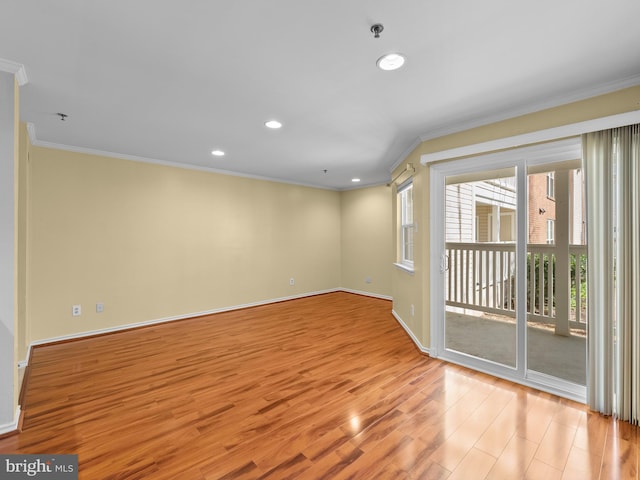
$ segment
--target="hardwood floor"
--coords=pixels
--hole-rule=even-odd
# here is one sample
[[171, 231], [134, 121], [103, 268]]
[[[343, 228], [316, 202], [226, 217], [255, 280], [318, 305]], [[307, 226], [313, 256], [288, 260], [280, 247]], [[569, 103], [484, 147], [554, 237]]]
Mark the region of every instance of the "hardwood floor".
[[0, 439], [1, 453], [78, 453], [80, 479], [345, 479], [540, 479], [638, 478], [638, 428], [592, 413], [582, 405], [422, 356], [390, 313], [390, 302], [346, 293], [334, 293], [36, 348], [32, 355], [23, 433]]

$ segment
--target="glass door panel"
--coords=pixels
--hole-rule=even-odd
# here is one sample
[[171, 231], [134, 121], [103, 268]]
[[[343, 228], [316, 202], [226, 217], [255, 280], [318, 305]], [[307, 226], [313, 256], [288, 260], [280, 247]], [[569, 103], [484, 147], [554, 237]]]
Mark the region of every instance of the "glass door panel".
[[515, 167], [456, 177], [447, 177], [445, 189], [445, 297], [444, 348], [449, 351], [474, 357], [516, 369], [517, 352], [516, 323], [516, 188]]
[[527, 369], [580, 385], [586, 385], [586, 271], [585, 208], [583, 190], [583, 171], [566, 163], [559, 165], [548, 165], [529, 169], [527, 180], [529, 189], [527, 264]]

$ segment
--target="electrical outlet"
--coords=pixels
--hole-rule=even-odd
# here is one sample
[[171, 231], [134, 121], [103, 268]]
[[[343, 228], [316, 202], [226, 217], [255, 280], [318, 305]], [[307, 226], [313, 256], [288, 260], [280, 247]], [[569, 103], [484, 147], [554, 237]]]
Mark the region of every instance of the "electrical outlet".
[[410, 309], [411, 316], [414, 316], [415, 311], [414, 306], [415, 305], [411, 304]]
[[81, 305], [73, 305], [72, 308], [72, 316], [80, 316], [81, 314]]
[[372, 280], [370, 276], [367, 276], [365, 279], [365, 283], [369, 284], [372, 283]]
[[295, 280], [292, 276], [289, 281], [289, 285], [291, 286], [295, 285]]
[[104, 304], [102, 303], [97, 303], [96, 306], [96, 313], [102, 313], [104, 310]]

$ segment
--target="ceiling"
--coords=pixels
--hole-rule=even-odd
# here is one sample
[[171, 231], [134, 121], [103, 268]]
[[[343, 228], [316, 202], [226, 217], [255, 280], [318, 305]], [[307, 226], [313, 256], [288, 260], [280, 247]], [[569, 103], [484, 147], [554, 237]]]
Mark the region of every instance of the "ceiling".
[[[424, 139], [622, 88], [640, 83], [640, 0], [483, 0], [306, 0], [173, 0], [56, 0], [0, 0], [0, 59], [23, 65], [28, 81], [21, 89], [21, 120], [32, 124], [32, 141], [38, 144], [106, 153], [339, 190], [353, 188], [352, 177], [361, 178], [360, 186], [389, 182], [391, 168]], [[407, 58], [404, 68], [389, 73], [376, 68], [376, 59], [388, 52], [402, 52]], [[285, 125], [280, 130], [265, 129], [264, 122], [275, 117]], [[377, 40], [369, 30], [374, 23], [382, 23], [385, 29]], [[225, 150], [225, 157], [212, 157], [212, 149]], [[63, 122], [57, 113], [69, 115]]]

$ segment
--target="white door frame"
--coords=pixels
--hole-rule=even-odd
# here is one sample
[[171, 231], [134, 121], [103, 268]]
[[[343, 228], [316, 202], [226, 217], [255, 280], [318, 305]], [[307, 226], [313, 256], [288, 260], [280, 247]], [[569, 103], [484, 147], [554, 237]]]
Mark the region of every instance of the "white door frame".
[[[581, 158], [581, 143], [579, 137], [569, 139], [441, 163], [430, 166], [430, 210], [431, 214], [430, 231], [430, 300], [431, 335], [430, 356], [465, 365], [477, 370], [581, 402], [586, 402], [586, 387], [562, 380], [552, 376], [526, 370], [526, 302], [522, 301], [517, 302], [516, 311], [517, 317], [516, 331], [517, 345], [516, 368], [511, 367], [457, 352], [446, 350], [444, 338], [445, 297], [443, 277], [446, 269], [445, 248], [445, 180], [447, 176], [513, 167], [516, 167], [517, 195], [516, 222], [517, 235], [516, 254], [516, 272], [526, 272], [527, 228], [527, 173], [528, 166], [572, 160]], [[517, 274], [517, 298], [526, 298], [526, 280], [521, 274]]]

